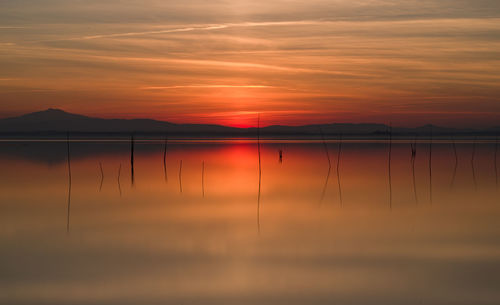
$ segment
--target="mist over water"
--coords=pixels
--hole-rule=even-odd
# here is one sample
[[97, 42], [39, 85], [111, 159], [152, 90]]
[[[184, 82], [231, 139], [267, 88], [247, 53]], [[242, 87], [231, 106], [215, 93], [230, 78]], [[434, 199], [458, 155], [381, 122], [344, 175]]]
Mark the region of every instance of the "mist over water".
[[385, 141], [311, 141], [261, 141], [261, 180], [259, 189], [259, 158], [256, 140], [196, 141], [142, 141], [136, 138], [132, 147], [129, 141], [71, 141], [39, 142], [0, 141], [0, 304], [496, 304], [500, 303], [498, 284], [500, 280], [500, 190], [495, 162], [496, 144], [490, 141], [434, 141], [431, 146], [426, 141], [393, 140], [391, 145]]

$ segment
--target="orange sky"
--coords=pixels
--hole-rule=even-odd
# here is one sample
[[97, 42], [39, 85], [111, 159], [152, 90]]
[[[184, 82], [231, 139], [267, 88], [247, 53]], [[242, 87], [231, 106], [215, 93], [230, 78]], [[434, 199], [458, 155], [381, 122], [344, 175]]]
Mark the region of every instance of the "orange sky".
[[254, 126], [259, 112], [263, 124], [301, 124], [325, 122], [391, 122], [396, 125], [413, 126], [430, 123], [448, 126], [498, 126], [500, 107], [500, 3], [489, 0], [471, 1], [431, 0], [413, 1], [393, 0], [381, 1], [314, 0], [308, 1], [272, 0], [161, 1], [155, 0], [104, 1], [48, 0], [41, 3], [25, 0], [3, 1], [0, 16], [0, 118], [53, 107], [76, 113], [104, 117], [139, 117], [160, 119], [180, 123], [213, 123], [236, 126]]

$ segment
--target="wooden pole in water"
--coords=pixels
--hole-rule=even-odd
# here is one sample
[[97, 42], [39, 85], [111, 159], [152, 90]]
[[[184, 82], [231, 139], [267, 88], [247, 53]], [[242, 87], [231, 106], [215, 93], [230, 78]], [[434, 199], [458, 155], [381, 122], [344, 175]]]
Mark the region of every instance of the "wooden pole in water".
[[452, 144], [455, 160], [455, 161], [452, 178], [450, 185], [450, 188], [454, 188], [453, 187], [455, 183], [456, 176], [458, 165], [458, 154], [454, 137], [452, 135]]
[[430, 132], [429, 151], [429, 165], [428, 163], [429, 169], [429, 194], [430, 201], [431, 205], [433, 201], [432, 186], [432, 155], [433, 129], [432, 124], [430, 127]]
[[203, 161], [202, 164], [202, 196], [204, 199], [205, 195], [205, 185], [204, 181], [205, 169], [205, 161]]
[[320, 131], [322, 139], [322, 141], [325, 152], [328, 162], [329, 168], [331, 168], [331, 161], [327, 145], [322, 128], [320, 126]]
[[455, 140], [453, 136], [452, 137], [452, 142], [454, 154], [455, 159], [455, 163], [458, 164], [458, 156]]
[[184, 192], [183, 191], [182, 184], [182, 169], [183, 161], [181, 160], [180, 159], [179, 175], [179, 181], [180, 193]]
[[477, 182], [475, 172], [475, 168], [474, 163], [476, 151], [476, 146], [477, 136], [475, 136], [473, 142], [473, 146], [472, 151], [471, 160], [472, 176], [475, 190], [477, 191]]
[[496, 186], [498, 191], [498, 168], [497, 163], [498, 145], [498, 135], [496, 135], [495, 144], [494, 164], [495, 172]]
[[99, 166], [101, 175], [100, 185], [99, 188], [99, 192], [101, 192], [103, 184], [104, 176], [104, 174], [102, 164], [103, 163], [99, 162]]
[[163, 161], [164, 175], [165, 181], [168, 181], [167, 170], [166, 158], [167, 156], [167, 150], [168, 138], [169, 137], [165, 136], [164, 145], [163, 157]]
[[258, 189], [258, 196], [257, 215], [257, 219], [258, 233], [260, 236], [260, 208], [261, 188], [261, 178], [262, 174], [261, 167], [261, 159], [260, 138], [260, 112], [258, 115], [257, 137], [258, 155], [259, 174]]
[[257, 133], [258, 147], [258, 151], [259, 169], [259, 181], [261, 177], [261, 157], [260, 140], [260, 113], [258, 116], [258, 126]]
[[415, 143], [411, 145], [411, 153], [412, 171], [413, 184], [414, 196], [416, 204], [418, 204], [418, 198], [416, 186], [415, 166], [416, 157], [417, 141], [417, 137], [416, 135], [414, 142]]
[[122, 165], [120, 164], [119, 166], [117, 180], [118, 186], [120, 197], [122, 197], [121, 182], [120, 184], [121, 171]]
[[343, 135], [341, 131], [338, 146], [337, 162], [336, 167], [337, 178], [338, 184], [339, 198], [341, 207], [343, 206], [343, 202], [342, 191], [340, 173], [340, 166], [342, 151]]
[[332, 169], [331, 162], [329, 152], [327, 144], [325, 140], [324, 134], [322, 129], [320, 126], [320, 131], [322, 139], [323, 147], [324, 147], [326, 156], [328, 161], [328, 170], [324, 186], [322, 191], [320, 200], [320, 204], [323, 202], [326, 192], [327, 187], [329, 180], [331, 172], [331, 167]]
[[131, 173], [131, 183], [132, 187], [133, 187], [135, 183], [134, 170], [134, 137], [132, 134], [130, 141], [130, 155]]
[[389, 143], [388, 162], [388, 170], [389, 190], [389, 206], [392, 210], [392, 182], [391, 169], [392, 149], [392, 123], [390, 123], [389, 126]]
[[67, 233], [69, 233], [70, 229], [70, 217], [71, 199], [72, 179], [71, 167], [70, 148], [70, 140], [69, 131], [67, 134], [67, 159], [68, 179], [68, 188], [67, 209]]

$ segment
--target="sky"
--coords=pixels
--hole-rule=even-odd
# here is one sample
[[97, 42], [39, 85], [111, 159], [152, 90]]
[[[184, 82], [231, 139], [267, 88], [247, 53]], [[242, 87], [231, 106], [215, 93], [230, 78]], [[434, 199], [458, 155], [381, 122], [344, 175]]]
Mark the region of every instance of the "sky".
[[258, 112], [263, 125], [279, 124], [294, 125], [339, 122], [360, 122], [391, 123], [396, 126], [412, 127], [428, 124], [457, 127], [488, 127], [500, 124], [500, 0], [490, 0], [190, 0], [0, 0], [0, 117], [8, 117], [49, 108], [58, 108], [74, 113], [107, 118], [150, 118], [180, 123], [211, 123], [235, 126], [256, 126]]

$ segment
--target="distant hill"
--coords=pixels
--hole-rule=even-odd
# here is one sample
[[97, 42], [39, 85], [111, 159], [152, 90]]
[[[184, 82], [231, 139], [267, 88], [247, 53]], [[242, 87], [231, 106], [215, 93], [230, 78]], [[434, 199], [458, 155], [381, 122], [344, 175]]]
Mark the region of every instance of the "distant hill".
[[[109, 119], [95, 118], [66, 112], [59, 109], [47, 109], [47, 110], [10, 118], [0, 119], [0, 134], [27, 134], [64, 133], [68, 132], [75, 133], [146, 133], [180, 135], [198, 135], [202, 136], [221, 135], [251, 136], [257, 133], [257, 128], [237, 128], [218, 125], [198, 124], [176, 124], [168, 122], [148, 119]], [[331, 124], [321, 124], [298, 126], [281, 126], [277, 125], [260, 128], [260, 135], [277, 135], [290, 136], [299, 135], [312, 136], [341, 134], [350, 135], [387, 135], [389, 127], [383, 124], [360, 124], [335, 123]], [[392, 128], [392, 133], [396, 135], [429, 135], [432, 129], [432, 134], [472, 134], [476, 133], [485, 134], [494, 134], [500, 131], [500, 126], [483, 130], [446, 128], [429, 125], [416, 128]]]
[[57, 109], [47, 109], [47, 110], [28, 114], [12, 118], [0, 119], [0, 133], [51, 133], [70, 132], [87, 133], [130, 133], [134, 132], [157, 133], [165, 133], [170, 132], [174, 133], [221, 132], [231, 132], [234, 128], [215, 125], [196, 125], [192, 124], [182, 125], [166, 122], [148, 119], [106, 119], [89, 117], [70, 113]]

